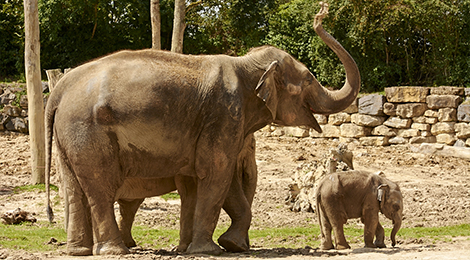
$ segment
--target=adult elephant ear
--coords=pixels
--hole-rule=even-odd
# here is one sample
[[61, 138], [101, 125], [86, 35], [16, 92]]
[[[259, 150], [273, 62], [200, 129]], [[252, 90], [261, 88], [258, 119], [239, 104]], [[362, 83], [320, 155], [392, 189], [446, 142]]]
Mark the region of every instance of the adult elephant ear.
[[275, 83], [275, 75], [279, 65], [278, 61], [273, 61], [268, 67], [260, 79], [255, 90], [258, 97], [264, 101], [267, 107], [270, 111], [274, 120], [276, 118], [278, 98]]

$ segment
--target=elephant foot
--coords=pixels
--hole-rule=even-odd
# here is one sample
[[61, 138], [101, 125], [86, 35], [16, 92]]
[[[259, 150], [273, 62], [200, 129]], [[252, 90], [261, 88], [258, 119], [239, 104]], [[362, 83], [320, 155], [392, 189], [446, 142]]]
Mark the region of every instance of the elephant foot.
[[118, 255], [129, 254], [130, 252], [128, 248], [124, 245], [124, 243], [115, 244], [109, 243], [99, 243], [94, 245], [93, 251], [94, 255]]
[[193, 242], [189, 245], [187, 249], [187, 253], [194, 254], [203, 254], [216, 255], [220, 255], [224, 252], [223, 251], [219, 246], [217, 246], [212, 240], [204, 243], [198, 242], [200, 243], [194, 242]]
[[322, 250], [328, 250], [335, 249], [335, 248], [332, 243], [330, 240], [330, 242], [326, 242], [322, 241], [320, 248]]
[[131, 238], [130, 240], [128, 239], [126, 240], [125, 238], [124, 241], [125, 246], [129, 248], [134, 247], [136, 246], [136, 242]]
[[71, 256], [83, 256], [92, 255], [92, 247], [79, 246], [75, 246], [67, 245], [67, 254]]
[[336, 247], [337, 250], [341, 250], [350, 249], [350, 248], [349, 244], [345, 244], [345, 245], [338, 244]]
[[375, 245], [377, 244], [371, 243], [366, 243], [365, 246], [365, 248], [376, 248], [379, 247]]
[[179, 242], [181, 243], [176, 247], [176, 251], [179, 252], [186, 252], [189, 246], [188, 244], [184, 243]]
[[246, 241], [249, 239], [243, 239], [242, 240], [240, 236], [231, 235], [232, 233], [225, 232], [218, 240], [218, 243], [223, 247], [229, 252], [240, 252], [247, 251], [249, 248], [249, 243]]
[[375, 241], [374, 244], [377, 248], [386, 248], [386, 246], [384, 242], [379, 242]]

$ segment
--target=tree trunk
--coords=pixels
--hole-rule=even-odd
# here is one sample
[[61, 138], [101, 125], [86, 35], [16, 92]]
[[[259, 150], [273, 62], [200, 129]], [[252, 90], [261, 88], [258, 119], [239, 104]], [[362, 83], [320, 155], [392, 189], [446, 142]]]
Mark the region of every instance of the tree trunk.
[[45, 169], [45, 137], [44, 114], [44, 106], [43, 102], [41, 78], [40, 63], [39, 19], [38, 18], [38, 0], [24, 0], [25, 38], [25, 68], [27, 88], [28, 102], [29, 132], [30, 137], [31, 159], [32, 172], [31, 181], [32, 184], [44, 183], [45, 179], [44, 173]]
[[183, 40], [184, 32], [186, 25], [184, 19], [185, 21], [185, 16], [186, 10], [185, 1], [183, 0], [175, 0], [174, 20], [173, 27], [171, 50], [172, 52], [181, 53], [183, 52]]
[[150, 0], [151, 7], [151, 16], [152, 36], [152, 48], [160, 50], [161, 48], [161, 27], [160, 6], [160, 1], [158, 0]]

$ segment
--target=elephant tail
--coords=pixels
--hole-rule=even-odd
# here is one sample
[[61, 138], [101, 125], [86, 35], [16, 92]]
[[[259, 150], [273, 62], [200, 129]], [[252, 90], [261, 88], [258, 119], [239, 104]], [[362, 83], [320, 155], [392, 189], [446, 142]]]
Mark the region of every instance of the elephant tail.
[[46, 203], [47, 207], [46, 210], [48, 219], [51, 224], [53, 222], [54, 216], [50, 201], [50, 177], [52, 154], [53, 132], [53, 128], [56, 110], [60, 102], [61, 96], [59, 89], [55, 88], [55, 92], [51, 93], [48, 100], [45, 111], [45, 150], [46, 154], [45, 171], [45, 179], [46, 197], [47, 201]]

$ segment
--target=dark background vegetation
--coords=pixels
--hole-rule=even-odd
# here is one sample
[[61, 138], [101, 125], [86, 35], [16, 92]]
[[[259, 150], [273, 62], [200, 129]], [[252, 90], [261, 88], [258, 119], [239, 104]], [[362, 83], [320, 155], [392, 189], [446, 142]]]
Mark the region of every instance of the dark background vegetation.
[[[363, 79], [362, 92], [382, 91], [384, 87], [403, 85], [443, 85], [470, 86], [470, 0], [330, 0], [330, 14], [324, 21], [324, 26], [351, 54], [358, 64]], [[253, 47], [265, 44], [273, 45], [285, 50], [308, 66], [325, 86], [342, 86], [344, 79], [344, 70], [335, 55], [316, 35], [312, 27], [314, 15], [319, 11], [318, 0], [204, 0], [197, 8], [193, 8], [186, 16], [187, 25], [184, 42], [184, 54], [209, 54], [220, 53], [232, 55], [243, 55]], [[151, 47], [150, 0], [39, 0], [39, 10], [41, 45], [41, 66], [42, 70], [77, 66], [87, 61], [121, 49], [139, 49]], [[24, 35], [23, 0], [0, 0], [0, 80], [17, 80], [24, 77]], [[162, 23], [162, 48], [170, 50], [174, 0], [160, 0]]]

